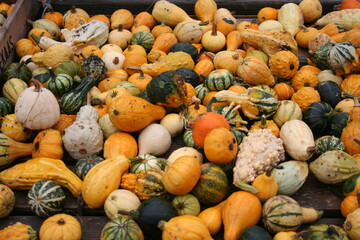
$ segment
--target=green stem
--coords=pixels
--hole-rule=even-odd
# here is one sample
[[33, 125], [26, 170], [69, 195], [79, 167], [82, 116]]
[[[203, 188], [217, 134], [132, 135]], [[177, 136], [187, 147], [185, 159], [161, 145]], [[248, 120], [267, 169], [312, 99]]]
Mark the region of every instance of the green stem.
[[256, 194], [260, 191], [259, 190], [252, 186], [246, 183], [241, 181], [237, 181], [236, 183], [237, 187], [245, 191], [252, 192], [250, 193]]

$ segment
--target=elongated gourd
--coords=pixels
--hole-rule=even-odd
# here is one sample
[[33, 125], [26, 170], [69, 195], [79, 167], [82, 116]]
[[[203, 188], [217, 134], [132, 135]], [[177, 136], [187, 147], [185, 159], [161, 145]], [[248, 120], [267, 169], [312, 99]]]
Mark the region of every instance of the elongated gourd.
[[32, 143], [26, 143], [18, 142], [10, 138], [4, 134], [0, 132], [0, 167], [6, 166], [7, 165], [11, 163], [18, 158], [22, 157], [31, 156], [32, 147]]
[[283, 25], [284, 29], [292, 34], [292, 36], [296, 36], [295, 35], [300, 29], [300, 25], [304, 25], [304, 20], [303, 15], [300, 8], [297, 4], [293, 3], [288, 3], [283, 5], [280, 9], [278, 13], [278, 21]]
[[69, 169], [66, 166], [62, 160], [49, 158], [39, 157], [41, 158], [37, 158], [31, 159], [23, 163], [18, 164], [1, 172], [0, 173], [0, 179], [4, 184], [13, 189], [25, 190], [29, 190], [35, 182], [46, 179], [47, 180], [51, 180], [60, 185], [69, 189], [73, 196], [77, 197], [80, 195], [82, 182], [78, 176]]
[[179, 23], [183, 21], [190, 20], [196, 21], [190, 17], [183, 9], [174, 4], [167, 1], [157, 1], [154, 6], [152, 11], [152, 15], [157, 22], [166, 24], [167, 25], [171, 27], [174, 27]]
[[199, 213], [198, 217], [203, 220], [207, 227], [211, 235], [215, 235], [221, 228], [223, 224], [222, 223], [222, 210], [225, 203], [225, 201], [222, 201], [222, 202], [212, 207], [207, 208], [200, 212], [200, 215]]
[[130, 163], [129, 159], [122, 155], [120, 155], [113, 158], [106, 159], [93, 167], [88, 173], [85, 178], [82, 184], [81, 191], [83, 199], [89, 208], [99, 208], [103, 206], [109, 194], [119, 188], [122, 175], [128, 170]]
[[360, 9], [343, 9], [345, 10], [333, 11], [327, 14], [318, 20], [316, 21], [315, 25], [322, 27], [326, 26], [327, 24], [334, 23], [339, 24], [345, 31], [349, 30], [353, 28], [358, 24], [360, 23]]

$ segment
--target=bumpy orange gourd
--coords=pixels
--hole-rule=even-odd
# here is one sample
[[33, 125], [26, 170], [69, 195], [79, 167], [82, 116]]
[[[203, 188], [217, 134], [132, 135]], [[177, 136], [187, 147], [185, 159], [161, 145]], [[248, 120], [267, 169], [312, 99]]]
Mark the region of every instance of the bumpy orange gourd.
[[103, 152], [105, 160], [106, 159], [115, 157], [119, 155], [123, 155], [129, 158], [133, 158], [137, 156], [138, 150], [138, 146], [136, 140], [133, 136], [128, 133], [124, 132], [118, 132], [112, 134], [106, 139], [104, 143], [104, 147]]
[[31, 39], [25, 38], [19, 39], [16, 43], [15, 47], [16, 53], [18, 57], [22, 57], [26, 55], [33, 55], [41, 51], [40, 47], [35, 43], [30, 40]]
[[358, 98], [359, 100], [360, 96], [360, 74], [352, 74], [348, 76], [342, 81], [340, 86], [342, 91], [345, 93], [352, 95]]
[[153, 28], [155, 21], [153, 16], [148, 12], [144, 11], [137, 14], [134, 19], [134, 25], [137, 26], [142, 26], [142, 25], [146, 26], [151, 29], [152, 28]]
[[349, 153], [351, 155], [359, 154], [360, 152], [360, 106], [359, 101], [356, 97], [354, 108], [351, 110], [350, 115], [350, 119], [348, 123], [344, 129], [343, 130], [341, 136], [341, 141], [344, 143], [345, 147], [345, 152]]
[[349, 214], [354, 211], [358, 208], [360, 208], [359, 197], [360, 196], [346, 196], [342, 201], [340, 207], [340, 209], [342, 216], [346, 218], [348, 214]]
[[274, 76], [279, 77], [285, 79], [290, 79], [294, 76], [297, 71], [299, 66], [299, 62], [298, 58], [295, 54], [290, 51], [280, 51], [271, 56], [269, 60], [269, 65], [271, 72]]
[[71, 125], [73, 124], [73, 123], [76, 119], [76, 115], [74, 115], [60, 114], [60, 118], [59, 120], [52, 128], [56, 130], [60, 131], [61, 134], [63, 134], [65, 129]]
[[33, 142], [32, 154], [32, 158], [44, 157], [56, 159], [62, 159], [63, 157], [64, 151], [62, 145], [63, 144], [62, 140], [62, 136], [60, 132], [60, 131], [52, 129], [45, 129], [38, 133]]
[[312, 103], [321, 101], [320, 95], [318, 91], [312, 87], [302, 87], [296, 92], [292, 95], [291, 100], [298, 104], [302, 111], [303, 112], [304, 112], [306, 108], [312, 104]]
[[0, 130], [4, 134], [12, 139], [16, 141], [22, 142], [26, 140], [31, 136], [32, 132], [31, 130], [23, 127], [22, 125], [18, 120], [15, 114], [7, 114], [2, 118], [2, 122]]

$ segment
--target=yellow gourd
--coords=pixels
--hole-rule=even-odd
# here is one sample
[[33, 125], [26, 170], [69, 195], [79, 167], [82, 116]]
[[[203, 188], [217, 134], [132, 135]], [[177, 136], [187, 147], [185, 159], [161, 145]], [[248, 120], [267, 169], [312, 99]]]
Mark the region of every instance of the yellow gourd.
[[265, 202], [268, 199], [276, 195], [278, 190], [278, 185], [277, 181], [273, 175], [271, 173], [271, 169], [268, 169], [268, 170], [260, 175], [257, 176], [252, 184], [252, 186], [256, 188], [259, 192], [255, 194], [260, 200], [261, 202]]
[[33, 62], [38, 65], [43, 66], [50, 67], [54, 69], [60, 65], [62, 63], [67, 60], [71, 60], [74, 58], [74, 54], [72, 48], [65, 44], [59, 43], [58, 43], [51, 46], [44, 52], [39, 52], [32, 56], [32, 62]]
[[163, 1], [157, 1], [154, 5], [152, 12], [152, 15], [157, 22], [166, 24], [167, 25], [171, 27], [174, 27], [179, 23], [183, 21], [189, 20], [193, 20], [194, 21], [183, 9], [176, 5], [167, 1], [161, 0]]
[[200, 212], [200, 213], [198, 216], [199, 218], [203, 220], [203, 221], [206, 225], [211, 235], [215, 235], [221, 228], [222, 226], [222, 210], [223, 206], [225, 203], [225, 201], [222, 201], [222, 202], [218, 204], [215, 206], [207, 208]]
[[32, 143], [25, 143], [19, 142], [14, 140], [2, 133], [0, 133], [0, 155], [1, 153], [0, 162], [0, 167], [2, 167], [7, 165], [11, 163], [17, 159], [21, 157], [31, 156]]
[[273, 238], [273, 240], [292, 240], [292, 236], [296, 234], [297, 234], [297, 233], [293, 231], [288, 231], [290, 232], [278, 232]]

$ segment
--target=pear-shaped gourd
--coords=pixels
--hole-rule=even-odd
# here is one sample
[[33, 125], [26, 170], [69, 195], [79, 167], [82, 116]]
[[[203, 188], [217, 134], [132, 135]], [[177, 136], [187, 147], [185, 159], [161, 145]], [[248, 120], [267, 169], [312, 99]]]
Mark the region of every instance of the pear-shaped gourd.
[[35, 85], [28, 88], [23, 91], [20, 95], [16, 103], [15, 108], [15, 114], [17, 118], [25, 128], [36, 130], [44, 129], [52, 127], [56, 123], [57, 123], [60, 117], [60, 110], [59, 105], [56, 98], [52, 92], [45, 88], [41, 87], [40, 82], [36, 80], [37, 81], [33, 81]]

